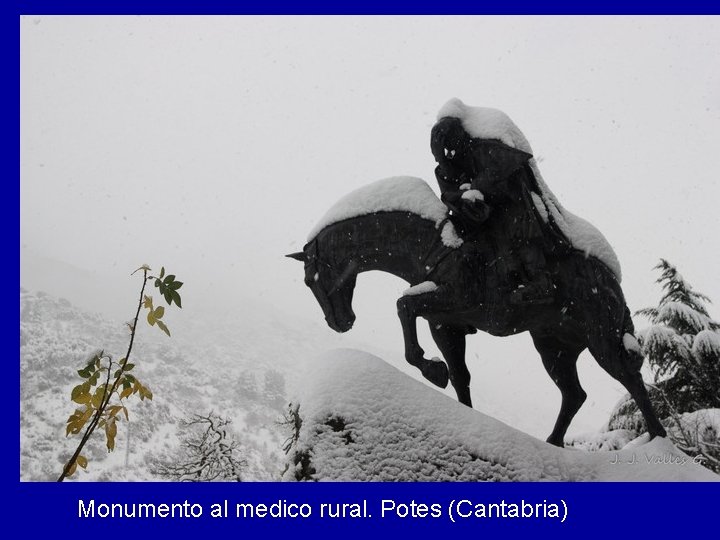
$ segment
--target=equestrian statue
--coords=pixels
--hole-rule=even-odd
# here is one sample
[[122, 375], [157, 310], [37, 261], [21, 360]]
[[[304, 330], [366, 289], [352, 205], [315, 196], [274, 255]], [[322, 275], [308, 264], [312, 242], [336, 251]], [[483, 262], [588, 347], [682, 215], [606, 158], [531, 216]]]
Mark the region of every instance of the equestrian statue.
[[[652, 408], [640, 371], [643, 360], [621, 287], [621, 271], [616, 255], [601, 233], [586, 221], [563, 208], [543, 180], [527, 139], [505, 113], [494, 109], [467, 106], [455, 98], [442, 107], [431, 133], [431, 150], [437, 163], [435, 174], [442, 195], [440, 200], [425, 181], [411, 177], [394, 177], [372, 183], [346, 195], [332, 206], [311, 232], [302, 252], [287, 255], [305, 263], [305, 282], [322, 308], [327, 324], [338, 333], [350, 330], [355, 319], [352, 303], [357, 274], [372, 270], [384, 271], [404, 279], [412, 286], [396, 301], [408, 362], [419, 369], [425, 378], [442, 389], [451, 381], [460, 402], [471, 408], [470, 375], [465, 362], [466, 336], [480, 330], [499, 337], [529, 332], [545, 368], [562, 394], [561, 408], [548, 442], [562, 447], [568, 426], [586, 399], [575, 368], [579, 354], [587, 348], [600, 366], [627, 389], [643, 414], [651, 437], [667, 435]], [[416, 318], [427, 319], [432, 337], [445, 359], [427, 359], [417, 339]]]

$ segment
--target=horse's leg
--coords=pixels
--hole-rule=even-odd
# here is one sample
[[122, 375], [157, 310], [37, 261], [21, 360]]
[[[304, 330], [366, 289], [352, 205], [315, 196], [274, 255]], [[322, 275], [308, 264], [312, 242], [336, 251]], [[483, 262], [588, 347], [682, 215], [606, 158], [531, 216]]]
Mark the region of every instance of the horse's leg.
[[405, 345], [405, 356], [408, 363], [419, 368], [425, 378], [437, 386], [443, 388], [447, 386], [449, 378], [448, 368], [446, 364], [440, 360], [429, 360], [424, 358], [424, 352], [418, 342], [416, 324], [416, 318], [451, 311], [464, 301], [466, 297], [456, 298], [451, 287], [444, 285], [434, 291], [415, 295], [402, 296], [397, 302], [398, 315], [402, 326]]
[[[623, 337], [625, 332], [632, 334], [632, 322], [625, 321], [619, 328], [612, 328], [607, 332], [602, 332], [604, 328], [602, 324], [594, 331], [589, 332], [589, 350], [598, 363], [603, 369], [624, 386], [633, 398], [644, 417], [650, 436], [666, 437], [666, 431], [658, 419], [653, 408], [640, 372], [643, 359], [639, 352], [629, 351], [625, 348]], [[630, 317], [629, 313], [626, 308], [624, 317]]]
[[459, 402], [469, 407], [472, 407], [469, 385], [470, 381], [470, 373], [466, 366], [465, 357], [466, 339], [467, 331], [465, 327], [454, 326], [445, 324], [438, 324], [430, 322], [430, 327], [431, 333], [434, 340], [448, 365], [450, 381], [456, 392]]
[[564, 447], [564, 437], [572, 420], [584, 402], [587, 396], [580, 384], [577, 372], [577, 360], [580, 353], [584, 349], [584, 345], [566, 343], [553, 336], [530, 332], [536, 349], [541, 356], [544, 367], [561, 392], [562, 398], [561, 407], [553, 431], [547, 439], [547, 442], [560, 447]]

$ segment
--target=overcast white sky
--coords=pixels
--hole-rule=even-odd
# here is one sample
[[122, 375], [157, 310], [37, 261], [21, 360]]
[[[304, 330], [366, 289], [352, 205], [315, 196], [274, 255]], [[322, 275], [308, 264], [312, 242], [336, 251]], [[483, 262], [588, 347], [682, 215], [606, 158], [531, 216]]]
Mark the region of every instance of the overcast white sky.
[[[652, 268], [661, 256], [676, 264], [691, 284], [720, 303], [720, 229], [717, 155], [720, 141], [720, 19], [713, 17], [510, 17], [28, 17], [21, 19], [21, 243], [25, 251], [64, 261], [121, 283], [139, 263], [165, 264], [189, 283], [184, 290], [186, 307], [208, 294], [234, 306], [241, 296], [323, 324], [320, 310], [302, 282], [302, 267], [282, 255], [301, 248], [312, 225], [337, 198], [354, 188], [382, 177], [405, 174], [423, 177], [435, 185], [428, 136], [437, 111], [450, 97], [507, 111], [529, 139], [546, 182], [565, 207], [595, 224], [614, 246], [623, 267], [625, 293], [631, 310], [656, 303], [659, 293]], [[472, 337], [473, 392], [508, 393], [518, 372], [552, 396], [550, 426], [560, 401], [527, 337], [501, 341], [484, 335]], [[406, 285], [391, 276], [367, 275], [360, 278], [356, 295], [357, 324], [351, 336], [400, 355], [401, 339], [393, 304]], [[587, 358], [581, 359], [581, 377], [591, 399], [578, 425], [593, 428], [622, 392]], [[523, 416], [520, 408], [506, 418]]]

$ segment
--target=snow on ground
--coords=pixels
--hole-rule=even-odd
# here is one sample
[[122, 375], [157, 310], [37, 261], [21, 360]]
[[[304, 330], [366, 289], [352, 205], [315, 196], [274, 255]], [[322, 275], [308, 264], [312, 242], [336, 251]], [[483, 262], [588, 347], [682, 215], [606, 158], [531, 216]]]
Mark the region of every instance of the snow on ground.
[[[528, 162], [540, 189], [539, 197], [533, 195], [533, 200], [541, 217], [547, 222], [550, 218], [576, 249], [584, 252], [586, 256], [593, 256], [599, 259], [611, 269], [619, 281], [621, 280], [621, 268], [616, 254], [602, 233], [587, 221], [563, 208], [555, 196], [546, 184], [539, 170], [536, 160], [533, 158]], [[499, 140], [509, 146], [531, 154], [532, 149], [527, 139], [518, 127], [504, 112], [490, 108], [468, 106], [458, 99], [453, 97], [440, 110], [436, 118], [451, 117], [460, 119], [465, 131], [474, 138]]]
[[625, 429], [615, 429], [617, 430], [579, 434], [573, 437], [566, 437], [565, 442], [566, 446], [577, 449], [590, 452], [616, 451], [624, 448], [636, 438], [636, 434], [632, 431]]
[[304, 393], [299, 398], [302, 426], [299, 438], [290, 454], [288, 470], [284, 474], [284, 480], [305, 479], [351, 481], [469, 481], [486, 480], [519, 481], [553, 480], [572, 481], [718, 481], [720, 477], [694, 463], [666, 439], [658, 439], [616, 452], [588, 453], [583, 451], [557, 448], [510, 427], [477, 411], [468, 408], [397, 371], [377, 357], [361, 351], [344, 349], [328, 352], [308, 367]]

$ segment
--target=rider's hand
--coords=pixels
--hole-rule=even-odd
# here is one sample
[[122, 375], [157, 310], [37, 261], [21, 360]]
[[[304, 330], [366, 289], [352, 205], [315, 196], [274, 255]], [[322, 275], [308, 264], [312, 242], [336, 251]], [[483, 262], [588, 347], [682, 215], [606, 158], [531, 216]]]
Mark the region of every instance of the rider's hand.
[[441, 199], [446, 206], [452, 210], [454, 214], [469, 225], [473, 226], [478, 225], [486, 221], [490, 213], [490, 206], [482, 200], [472, 200], [462, 197], [462, 192], [447, 192], [441, 195]]

